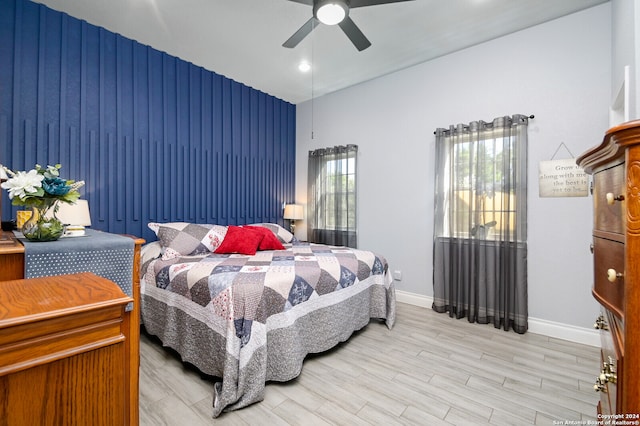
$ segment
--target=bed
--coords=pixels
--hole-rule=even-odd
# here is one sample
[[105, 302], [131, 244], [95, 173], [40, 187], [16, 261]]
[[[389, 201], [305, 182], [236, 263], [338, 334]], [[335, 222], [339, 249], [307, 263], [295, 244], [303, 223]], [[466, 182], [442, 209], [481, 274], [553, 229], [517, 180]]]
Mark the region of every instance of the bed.
[[149, 224], [159, 240], [143, 246], [141, 257], [141, 320], [147, 332], [160, 338], [162, 344], [176, 350], [184, 361], [192, 364], [205, 374], [216, 377], [213, 399], [213, 416], [263, 400], [267, 381], [289, 381], [301, 373], [303, 361], [307, 354], [323, 352], [346, 340], [356, 331], [364, 327], [373, 319], [383, 320], [390, 329], [395, 322], [395, 292], [387, 261], [380, 255], [363, 250], [299, 242], [288, 231], [276, 224], [256, 224], [249, 226], [229, 226], [181, 223]]

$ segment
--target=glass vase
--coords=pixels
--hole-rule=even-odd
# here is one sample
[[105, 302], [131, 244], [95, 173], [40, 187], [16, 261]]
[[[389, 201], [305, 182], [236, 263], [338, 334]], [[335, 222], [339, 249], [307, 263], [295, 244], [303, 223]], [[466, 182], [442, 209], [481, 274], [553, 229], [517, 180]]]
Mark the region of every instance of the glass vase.
[[[54, 241], [59, 239], [62, 235], [64, 231], [64, 225], [56, 218], [51, 205], [46, 205], [42, 207], [31, 206], [31, 216], [24, 224], [21, 230], [25, 238], [30, 241], [37, 242]], [[53, 213], [49, 215], [46, 214], [50, 208]]]

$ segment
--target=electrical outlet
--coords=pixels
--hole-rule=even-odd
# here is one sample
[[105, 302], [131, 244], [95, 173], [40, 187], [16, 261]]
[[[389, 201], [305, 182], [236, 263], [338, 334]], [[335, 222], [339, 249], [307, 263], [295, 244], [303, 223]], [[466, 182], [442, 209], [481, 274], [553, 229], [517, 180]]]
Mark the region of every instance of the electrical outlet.
[[392, 275], [394, 280], [399, 281], [403, 280], [402, 279], [402, 271], [400, 270], [395, 270]]

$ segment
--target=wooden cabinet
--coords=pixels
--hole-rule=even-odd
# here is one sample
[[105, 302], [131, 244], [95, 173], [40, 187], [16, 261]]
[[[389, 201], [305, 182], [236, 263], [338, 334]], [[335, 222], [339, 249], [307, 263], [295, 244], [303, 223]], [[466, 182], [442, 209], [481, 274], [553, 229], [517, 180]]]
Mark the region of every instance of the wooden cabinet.
[[601, 334], [601, 370], [593, 373], [597, 383], [593, 386], [601, 395], [597, 411], [602, 414], [623, 414], [640, 415], [640, 120], [623, 124], [609, 130], [605, 135], [602, 144], [588, 151], [577, 159], [578, 164], [588, 173], [593, 175], [593, 206], [594, 224], [593, 228], [594, 278], [592, 294], [602, 307], [602, 311], [595, 323]]
[[128, 385], [126, 373], [129, 361], [127, 347], [130, 313], [125, 311], [126, 305], [132, 301], [115, 283], [90, 273], [0, 282], [0, 425], [51, 425], [55, 424], [94, 425], [130, 425]]
[[[145, 240], [136, 237], [128, 236], [133, 239], [134, 243], [132, 281], [133, 308], [126, 323], [128, 328], [127, 333], [128, 338], [125, 342], [127, 365], [124, 371], [127, 387], [124, 393], [128, 396], [127, 409], [129, 416], [127, 423], [134, 426], [138, 424], [139, 414], [139, 341], [140, 325], [139, 321], [140, 315], [140, 276], [139, 272], [140, 258], [140, 249]], [[12, 242], [0, 244], [0, 287], [5, 284], [1, 281], [20, 279], [24, 278], [25, 264], [25, 248], [19, 241], [14, 238], [12, 233], [3, 233]], [[0, 416], [0, 426], [3, 420]]]

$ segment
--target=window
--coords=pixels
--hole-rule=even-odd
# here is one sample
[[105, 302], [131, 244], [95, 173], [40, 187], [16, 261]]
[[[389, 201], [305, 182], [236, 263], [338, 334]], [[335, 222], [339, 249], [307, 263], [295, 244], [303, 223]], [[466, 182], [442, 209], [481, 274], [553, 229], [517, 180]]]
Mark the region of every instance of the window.
[[315, 242], [353, 247], [357, 247], [357, 166], [357, 145], [347, 145], [315, 150], [309, 153], [309, 174], [308, 178], [309, 212], [309, 240]]
[[320, 191], [319, 196], [327, 199], [321, 205], [322, 210], [319, 212], [319, 216], [324, 219], [324, 229], [335, 230], [343, 230], [355, 228], [355, 185], [356, 181], [355, 172], [355, 157], [350, 157], [341, 159], [330, 159], [325, 162], [323, 170], [317, 178], [322, 182], [317, 187]]
[[528, 328], [527, 283], [527, 238], [526, 234], [527, 198], [527, 135], [528, 117], [521, 115], [509, 117], [499, 117], [488, 123], [482, 121], [436, 129], [435, 195], [433, 277], [434, 293], [433, 309], [457, 318], [467, 317], [470, 322], [493, 323], [496, 328], [512, 329], [523, 334]]
[[451, 190], [450, 211], [445, 218], [451, 218], [451, 223], [443, 228], [443, 236], [467, 238], [494, 239], [499, 235], [506, 235], [508, 240], [512, 241], [523, 232], [516, 231], [516, 190], [509, 182], [514, 182], [515, 146], [515, 138], [510, 136], [500, 136], [488, 131], [481, 140], [472, 141], [466, 136], [453, 143], [451, 176], [450, 180]]

